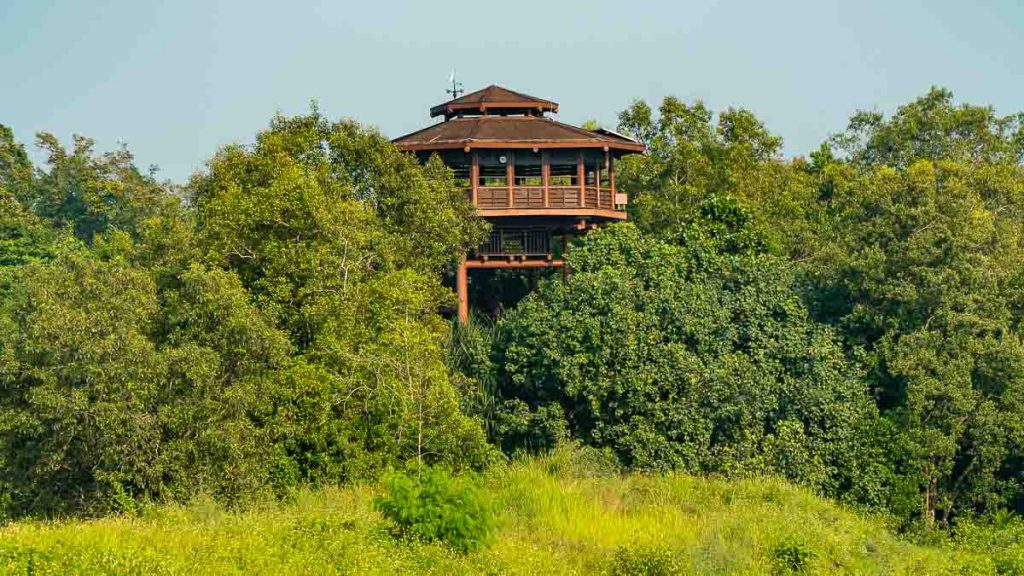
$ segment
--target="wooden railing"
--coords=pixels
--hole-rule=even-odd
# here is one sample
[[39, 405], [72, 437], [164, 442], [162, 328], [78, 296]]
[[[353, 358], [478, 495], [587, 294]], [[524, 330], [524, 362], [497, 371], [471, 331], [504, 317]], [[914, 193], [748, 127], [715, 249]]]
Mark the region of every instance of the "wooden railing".
[[536, 186], [526, 186], [522, 187], [513, 187], [514, 199], [514, 206], [518, 208], [544, 208], [544, 188]]
[[551, 230], [525, 229], [494, 229], [491, 233], [489, 239], [477, 249], [477, 254], [483, 256], [549, 256], [551, 252]]
[[[582, 190], [579, 186], [549, 186], [545, 197], [545, 188], [540, 186], [484, 187], [476, 188], [476, 204], [481, 209], [486, 210], [514, 208], [519, 209], [542, 209], [547, 208], [562, 209], [591, 208], [597, 209], [616, 210], [613, 190], [606, 188], [586, 185]], [[472, 190], [467, 190], [467, 195], [472, 199]]]
[[549, 189], [549, 207], [554, 208], [578, 208], [580, 205], [580, 190], [578, 186], [551, 186]]
[[507, 208], [509, 204], [508, 191], [508, 187], [479, 187], [477, 190], [477, 204], [480, 209], [490, 209]]

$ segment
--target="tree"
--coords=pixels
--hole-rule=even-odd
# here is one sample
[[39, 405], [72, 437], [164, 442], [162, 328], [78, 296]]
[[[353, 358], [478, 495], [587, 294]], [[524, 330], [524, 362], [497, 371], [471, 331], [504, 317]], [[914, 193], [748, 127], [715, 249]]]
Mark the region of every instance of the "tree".
[[[57, 233], [42, 222], [23, 207], [9, 190], [0, 185], [0, 276], [4, 275], [4, 270], [10, 271], [30, 260], [49, 257], [57, 238]], [[1, 278], [0, 282], [7, 282]]]
[[320, 300], [333, 298], [377, 273], [406, 268], [435, 275], [454, 263], [467, 248], [480, 240], [485, 229], [443, 165], [436, 160], [423, 167], [379, 135], [350, 122], [330, 123], [315, 111], [306, 117], [276, 118], [268, 131], [260, 133], [252, 151], [236, 146], [224, 148], [210, 163], [209, 173], [197, 175], [188, 187], [197, 210], [197, 227], [209, 261], [236, 270], [262, 305], [280, 315], [302, 349], [316, 337], [316, 318], [311, 317]]
[[34, 168], [23, 145], [14, 140], [13, 130], [0, 123], [0, 189], [6, 190], [15, 200], [22, 200], [28, 196], [33, 186]]
[[423, 166], [375, 132], [348, 121], [330, 123], [315, 110], [307, 116], [274, 119], [269, 129], [258, 134], [253, 148], [228, 147], [213, 157], [208, 172], [196, 176], [190, 184], [200, 245], [207, 262], [235, 271], [261, 308], [271, 314], [288, 333], [305, 366], [287, 376], [293, 388], [303, 390], [304, 398], [279, 387], [278, 412], [290, 415], [277, 432], [298, 465], [296, 473], [308, 479], [361, 477], [409, 458], [473, 465], [486, 459], [485, 439], [478, 425], [462, 413], [443, 357], [448, 330], [437, 311], [451, 302], [451, 293], [440, 285], [440, 274], [482, 238], [485, 228], [456, 186], [449, 171], [436, 159]]
[[567, 283], [547, 282], [501, 322], [499, 393], [507, 402], [500, 435], [506, 449], [551, 444], [559, 427], [587, 444], [611, 448], [627, 466], [644, 469], [737, 472], [774, 472], [819, 486], [834, 486], [847, 471], [842, 460], [863, 421], [871, 416], [868, 398], [830, 331], [813, 323], [793, 286], [792, 274], [785, 262], [771, 256], [711, 254], [668, 244], [643, 234], [630, 223], [591, 232], [568, 255], [573, 272]]
[[83, 508], [93, 504], [92, 496], [98, 492], [116, 491], [126, 479], [148, 487], [160, 483], [150, 463], [157, 459], [158, 431], [148, 411], [165, 367], [158, 351], [146, 335], [153, 327], [158, 308], [152, 284], [145, 275], [120, 266], [105, 266], [79, 255], [69, 257], [59, 265], [31, 264], [22, 269], [10, 300], [5, 302], [2, 342], [4, 405], [0, 426], [5, 491], [15, 510], [28, 511]]
[[641, 229], [676, 243], [707, 246], [732, 252], [769, 251], [797, 258], [805, 257], [810, 249], [806, 240], [812, 236], [813, 215], [806, 212], [813, 207], [818, 193], [805, 173], [779, 158], [782, 140], [769, 132], [753, 114], [743, 109], [729, 109], [717, 115], [700, 101], [689, 106], [674, 97], [665, 97], [656, 114], [647, 103], [639, 101], [619, 114], [619, 129], [642, 141], [648, 148], [648, 154], [628, 156], [619, 161], [617, 179], [620, 187], [631, 194], [630, 217]]
[[1021, 116], [1000, 118], [988, 108], [954, 104], [950, 92], [936, 88], [887, 119], [877, 113], [858, 113], [852, 118], [849, 130], [832, 141], [847, 157], [840, 161], [826, 147], [817, 158], [821, 184], [830, 191], [827, 206], [831, 221], [822, 231], [824, 249], [807, 265], [816, 315], [840, 329], [853, 349], [864, 350], [870, 388], [885, 417], [899, 432], [892, 463], [897, 472], [920, 489], [919, 514], [929, 525], [937, 517], [947, 523], [955, 514], [1021, 505], [1023, 386], [1021, 333], [1024, 191]]
[[0, 285], [7, 285], [6, 276], [18, 266], [36, 258], [47, 258], [56, 240], [56, 233], [27, 209], [20, 200], [28, 195], [34, 184], [33, 167], [24, 148], [13, 139], [13, 131], [0, 123]]
[[249, 417], [258, 405], [269, 374], [284, 365], [288, 342], [251, 305], [238, 280], [231, 273], [194, 267], [179, 278], [179, 288], [158, 293], [152, 275], [121, 260], [103, 261], [80, 249], [48, 263], [37, 262], [23, 266], [2, 309], [3, 330], [0, 336], [0, 461], [0, 479], [9, 513], [100, 512], [112, 509], [131, 510], [137, 501], [188, 497], [200, 490], [227, 495], [257, 490], [269, 484], [273, 451]]
[[174, 213], [181, 208], [179, 198], [173, 194], [168, 185], [159, 184], [152, 175], [143, 173], [134, 165], [133, 157], [125, 146], [119, 150], [98, 155], [93, 151], [94, 141], [81, 136], [75, 136], [73, 148], [68, 151], [53, 134], [41, 133], [37, 136], [37, 145], [47, 153], [47, 169], [38, 171], [29, 190], [23, 192], [22, 202], [36, 214], [57, 228], [70, 227], [76, 237], [89, 244], [95, 235], [117, 228], [134, 235], [143, 221], [157, 215]]
[[440, 282], [441, 273], [486, 229], [437, 159], [422, 167], [376, 133], [349, 122], [329, 123], [315, 112], [307, 117], [277, 118], [252, 148], [227, 147], [188, 185], [192, 203], [183, 207], [168, 189], [137, 171], [128, 152], [94, 155], [89, 140], [80, 138], [70, 154], [51, 138], [40, 137], [52, 153], [47, 171], [25, 170], [23, 150], [9, 141], [0, 142], [0, 226], [5, 233], [0, 249], [6, 269], [0, 289], [0, 514], [100, 513], [111, 510], [131, 511], [142, 501], [183, 500], [202, 490], [231, 502], [259, 492], [281, 492], [299, 484], [368, 478], [409, 461], [458, 467], [483, 465], [492, 455], [479, 422], [463, 414], [444, 356], [449, 329], [438, 311], [453, 299]]
[[1000, 118], [991, 107], [966, 104], [956, 105], [951, 90], [933, 87], [927, 94], [900, 108], [895, 115], [887, 119], [882, 113], [861, 111], [852, 116], [847, 131], [833, 138], [835, 146], [849, 154], [852, 162], [859, 166], [887, 166], [897, 169], [906, 169], [919, 160], [937, 161], [949, 160], [992, 165], [1018, 165], [1024, 157], [1024, 112]]

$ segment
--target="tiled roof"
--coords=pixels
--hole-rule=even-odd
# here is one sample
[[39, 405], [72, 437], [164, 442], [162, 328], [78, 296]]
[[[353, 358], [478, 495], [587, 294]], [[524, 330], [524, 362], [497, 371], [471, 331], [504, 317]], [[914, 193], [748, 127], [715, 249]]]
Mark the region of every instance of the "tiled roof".
[[451, 116], [460, 112], [473, 113], [480, 113], [486, 109], [515, 110], [532, 110], [557, 112], [559, 105], [555, 102], [538, 98], [494, 85], [479, 90], [462, 96], [431, 108], [431, 117], [444, 115]]
[[481, 116], [456, 118], [439, 123], [393, 140], [398, 147], [408, 150], [422, 150], [469, 147], [488, 148], [511, 147], [555, 147], [604, 148], [633, 151], [644, 151], [642, 143], [621, 135], [589, 130], [558, 122], [548, 118], [531, 116]]

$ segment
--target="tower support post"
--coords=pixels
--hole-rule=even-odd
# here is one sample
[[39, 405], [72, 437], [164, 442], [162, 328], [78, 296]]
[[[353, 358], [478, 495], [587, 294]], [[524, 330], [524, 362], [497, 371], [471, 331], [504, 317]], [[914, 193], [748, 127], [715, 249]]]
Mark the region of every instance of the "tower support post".
[[457, 311], [459, 321], [464, 325], [468, 323], [469, 309], [469, 305], [467, 264], [464, 260], [460, 262], [456, 272], [456, 288], [458, 303], [458, 307]]

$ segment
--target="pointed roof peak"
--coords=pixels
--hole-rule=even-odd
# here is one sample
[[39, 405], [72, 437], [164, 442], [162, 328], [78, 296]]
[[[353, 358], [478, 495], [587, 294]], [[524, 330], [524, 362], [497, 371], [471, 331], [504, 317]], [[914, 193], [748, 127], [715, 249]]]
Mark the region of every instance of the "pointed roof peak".
[[547, 111], [558, 112], [558, 104], [552, 101], [539, 98], [508, 89], [495, 84], [491, 84], [485, 88], [472, 92], [431, 108], [430, 113], [432, 117], [444, 115], [446, 119], [458, 114], [483, 115], [492, 112], [500, 114], [504, 113], [521, 114], [536, 112], [542, 114]]

